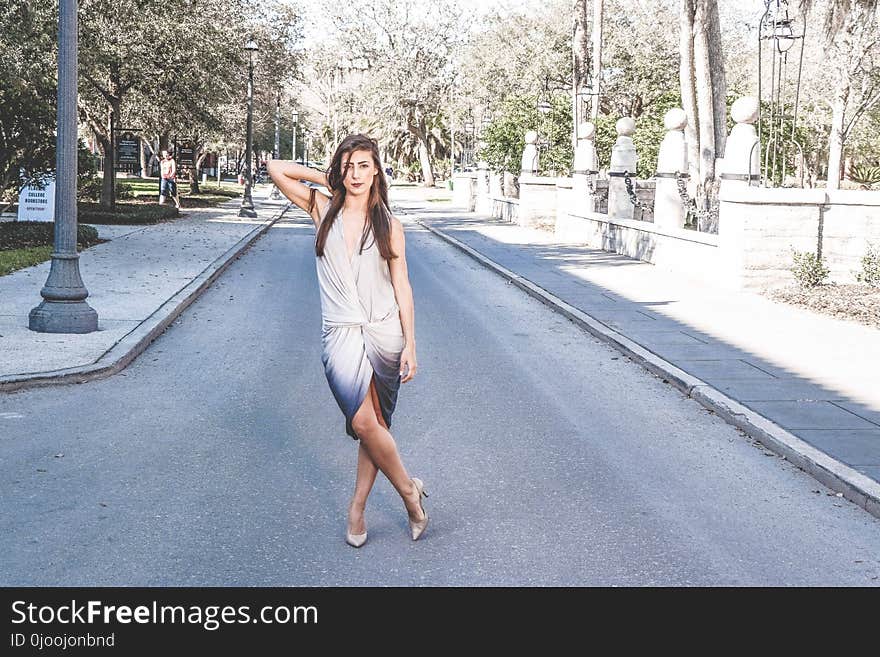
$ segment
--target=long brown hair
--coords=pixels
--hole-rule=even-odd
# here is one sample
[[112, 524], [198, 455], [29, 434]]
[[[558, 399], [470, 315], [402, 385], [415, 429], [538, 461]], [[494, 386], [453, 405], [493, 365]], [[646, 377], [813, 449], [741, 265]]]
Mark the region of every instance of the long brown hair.
[[317, 256], [322, 257], [328, 233], [344, 204], [347, 192], [343, 182], [345, 174], [342, 170], [343, 156], [359, 150], [370, 151], [374, 164], [379, 173], [373, 177], [368, 200], [368, 212], [369, 220], [365, 224], [358, 252], [362, 252], [368, 235], [372, 234], [382, 257], [387, 260], [398, 257], [391, 249], [391, 214], [388, 201], [388, 185], [382, 169], [377, 141], [364, 134], [353, 134], [346, 136], [336, 149], [326, 174], [332, 194], [329, 208], [317, 231], [315, 250]]

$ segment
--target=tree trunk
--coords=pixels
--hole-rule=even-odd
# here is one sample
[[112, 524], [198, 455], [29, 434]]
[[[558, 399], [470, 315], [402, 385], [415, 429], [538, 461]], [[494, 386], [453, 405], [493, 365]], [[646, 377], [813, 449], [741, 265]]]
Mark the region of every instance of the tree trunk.
[[682, 105], [687, 117], [685, 132], [690, 180], [694, 183], [699, 180], [699, 117], [697, 111], [694, 71], [694, 52], [693, 35], [694, 25], [693, 21], [694, 15], [693, 0], [681, 0], [680, 23], [680, 85], [682, 101]]
[[589, 51], [587, 11], [587, 0], [574, 0], [573, 46], [572, 51], [573, 60], [572, 93], [572, 114], [573, 120], [572, 143], [572, 151], [576, 150], [578, 137], [578, 126], [583, 120], [581, 113], [581, 102], [577, 92], [587, 81], [589, 65]]
[[601, 88], [602, 78], [601, 66], [602, 58], [602, 32], [604, 9], [604, 0], [593, 0], [593, 14], [591, 40], [592, 40], [592, 67], [593, 91], [591, 113], [591, 119], [594, 123], [598, 119], [600, 98], [599, 93]]
[[198, 154], [194, 159], [194, 168], [195, 176], [191, 184], [191, 193], [196, 194], [200, 194], [199, 180], [201, 176], [201, 171], [203, 163], [209, 152], [203, 147], [198, 149]]
[[724, 158], [727, 131], [727, 88], [723, 57], [720, 20], [717, 1], [713, 0], [702, 0], [706, 9], [709, 63], [709, 74], [712, 86], [713, 114], [713, 125], [715, 132], [715, 158]]
[[140, 137], [140, 163], [141, 177], [145, 178], [149, 177], [149, 166], [152, 159], [153, 150], [148, 140]]
[[680, 16], [680, 80], [682, 104], [687, 116], [687, 125], [685, 131], [688, 150], [689, 170], [692, 181], [702, 186], [715, 179], [715, 159], [723, 156], [726, 137], [726, 79], [724, 74], [720, 35], [720, 24], [716, 2], [712, 0], [682, 0]]
[[102, 187], [100, 197], [100, 207], [115, 210], [115, 142], [114, 138], [115, 117], [118, 117], [119, 101], [108, 105], [108, 115], [107, 134], [103, 136], [99, 135], [99, 139], [104, 149], [103, 174]]
[[705, 5], [712, 0], [694, 0], [693, 41], [694, 69], [694, 79], [696, 94], [696, 104], [699, 120], [697, 129], [699, 154], [699, 183], [704, 184], [715, 177], [716, 134], [712, 79], [710, 55], [709, 18], [705, 10]]
[[428, 187], [433, 187], [435, 183], [431, 165], [429, 151], [426, 139], [423, 134], [419, 134], [418, 138], [419, 150], [419, 156], [423, 180], [423, 186]]
[[832, 190], [839, 189], [840, 185], [843, 151], [843, 147], [845, 140], [845, 115], [850, 89], [848, 80], [844, 77], [839, 77], [834, 94], [830, 134], [829, 139], [829, 152], [826, 188]]

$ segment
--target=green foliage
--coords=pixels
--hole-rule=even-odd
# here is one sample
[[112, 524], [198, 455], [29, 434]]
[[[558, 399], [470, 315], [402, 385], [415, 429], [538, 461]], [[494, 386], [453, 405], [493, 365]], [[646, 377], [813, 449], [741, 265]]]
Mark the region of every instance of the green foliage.
[[19, 173], [23, 168], [26, 175], [55, 168], [54, 131], [56, 119], [56, 92], [54, 47], [56, 14], [54, 10], [45, 6], [53, 3], [37, 3], [24, 0], [10, 0], [0, 5], [0, 89], [0, 197], [10, 198], [17, 194], [20, 182]]
[[[54, 222], [22, 221], [24, 222], [8, 222], [0, 223], [0, 250], [28, 248], [50, 245], [54, 244]], [[80, 224], [77, 227], [77, 244], [83, 247], [90, 246], [99, 242], [97, 230], [92, 226]]]
[[540, 174], [545, 175], [566, 175], [571, 169], [573, 155], [571, 145], [572, 122], [570, 102], [562, 94], [553, 98], [550, 111], [545, 117], [537, 109], [538, 98], [535, 94], [510, 98], [504, 102], [499, 113], [483, 131], [482, 139], [486, 146], [478, 152], [477, 157], [485, 160], [494, 172], [506, 171], [518, 175], [521, 169], [522, 154], [525, 146], [525, 133], [529, 130], [538, 130], [539, 140], [548, 142], [540, 150]]
[[855, 276], [858, 282], [874, 287], [880, 287], [880, 250], [874, 244], [869, 244], [866, 253], [861, 260], [862, 270]]
[[852, 167], [850, 174], [850, 179], [855, 182], [870, 187], [880, 182], [880, 166], [856, 165]]
[[825, 266], [824, 259], [811, 252], [803, 252], [793, 251], [793, 264], [790, 270], [793, 274], [798, 284], [803, 288], [810, 288], [822, 284], [830, 273], [829, 269]]
[[[666, 112], [675, 107], [680, 107], [680, 93], [676, 91], [666, 94], [645, 110], [636, 120], [636, 129], [633, 138], [638, 156], [636, 170], [638, 177], [644, 179], [652, 177], [656, 171], [657, 161], [660, 145], [666, 134], [663, 120]], [[600, 168], [609, 168], [612, 149], [617, 138], [615, 125], [619, 117], [600, 115], [596, 123], [596, 136], [595, 141]]]

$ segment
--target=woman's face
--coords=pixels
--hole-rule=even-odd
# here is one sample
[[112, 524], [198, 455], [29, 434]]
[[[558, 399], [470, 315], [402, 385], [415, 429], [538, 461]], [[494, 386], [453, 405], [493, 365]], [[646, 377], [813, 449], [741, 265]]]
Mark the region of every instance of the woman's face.
[[374, 178], [378, 173], [370, 150], [357, 150], [343, 156], [341, 165], [344, 185], [348, 194], [357, 196], [369, 194]]

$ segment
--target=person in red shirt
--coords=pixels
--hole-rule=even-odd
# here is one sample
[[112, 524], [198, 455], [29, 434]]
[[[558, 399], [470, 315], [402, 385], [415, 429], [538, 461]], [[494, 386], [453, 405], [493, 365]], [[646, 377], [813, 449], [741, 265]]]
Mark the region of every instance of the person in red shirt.
[[164, 202], [166, 194], [174, 200], [177, 209], [180, 209], [179, 198], [176, 185], [176, 164], [173, 158], [169, 154], [167, 150], [161, 150], [160, 173], [161, 177], [160, 184], [160, 190], [159, 203], [161, 206]]

